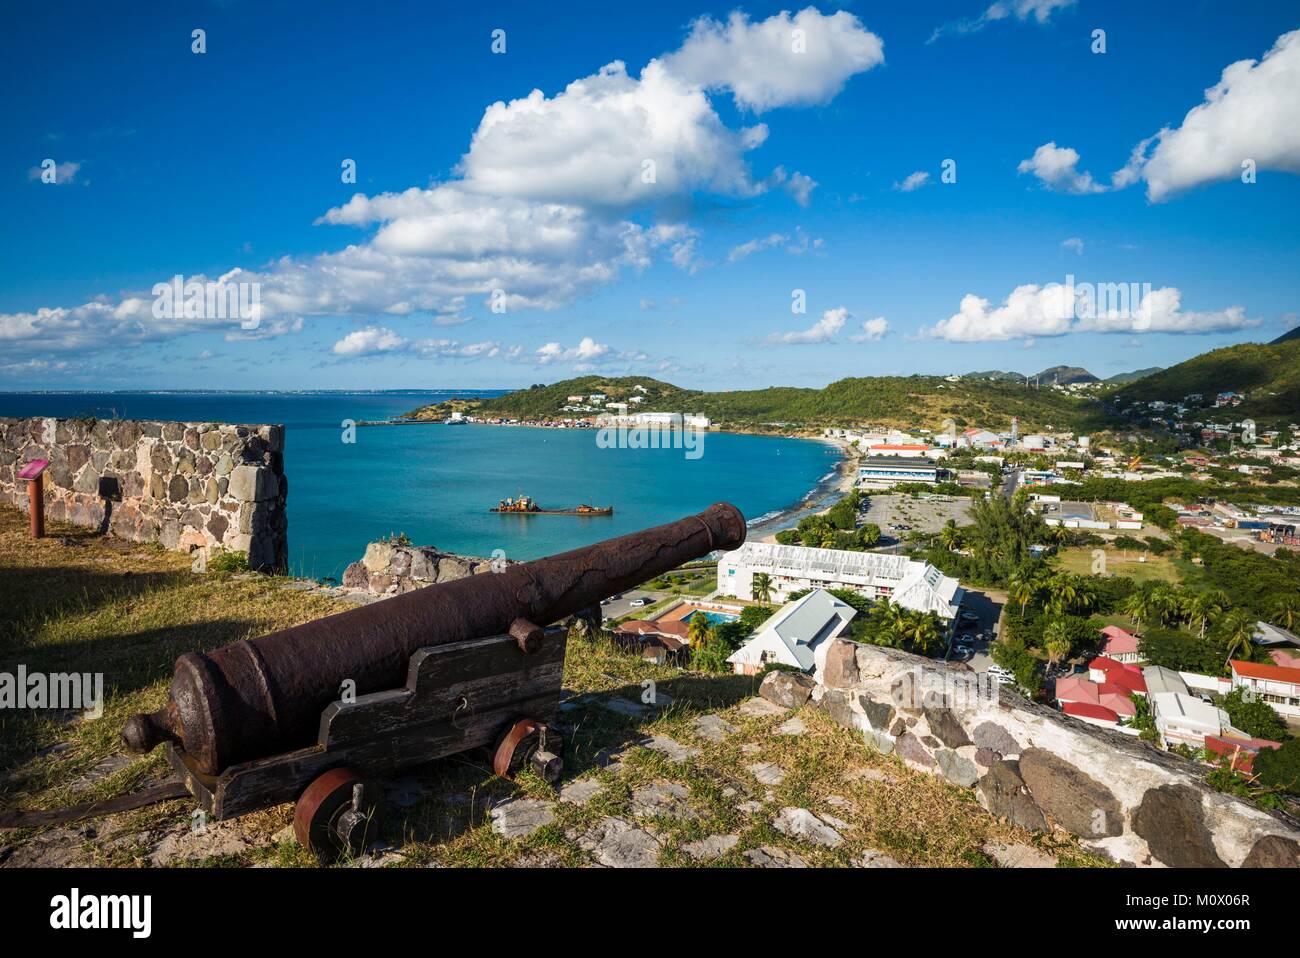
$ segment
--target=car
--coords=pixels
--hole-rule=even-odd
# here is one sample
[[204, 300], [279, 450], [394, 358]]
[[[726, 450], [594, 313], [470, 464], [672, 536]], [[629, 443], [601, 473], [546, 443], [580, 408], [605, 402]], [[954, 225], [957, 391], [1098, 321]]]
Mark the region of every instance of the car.
[[989, 667], [987, 671], [989, 675], [1011, 678], [1013, 678], [1013, 674], [1005, 668], [995, 664]]
[[962, 622], [977, 622], [979, 618], [978, 614], [970, 610], [966, 610], [961, 612], [959, 617]]
[[636, 598], [630, 601], [629, 605], [633, 607], [639, 607], [644, 606], [648, 604], [647, 599], [643, 598]]
[[1202, 702], [1213, 705], [1214, 701], [1212, 697], [1207, 693], [1200, 693], [1198, 697]]

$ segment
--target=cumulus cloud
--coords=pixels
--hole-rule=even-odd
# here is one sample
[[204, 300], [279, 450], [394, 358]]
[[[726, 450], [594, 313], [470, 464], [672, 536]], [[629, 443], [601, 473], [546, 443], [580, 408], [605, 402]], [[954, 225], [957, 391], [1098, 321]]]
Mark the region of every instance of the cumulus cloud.
[[501, 343], [489, 341], [466, 343], [451, 339], [437, 338], [408, 339], [389, 328], [380, 326], [370, 326], [360, 330], [353, 331], [334, 343], [332, 351], [335, 355], [348, 359], [391, 353], [401, 353], [427, 358], [461, 358], [470, 359], [498, 356], [501, 352]]
[[1074, 148], [1060, 147], [1053, 141], [1039, 146], [1030, 158], [1020, 162], [1017, 168], [1018, 174], [1031, 173], [1047, 188], [1056, 191], [1079, 194], [1104, 192], [1106, 187], [1094, 181], [1091, 174], [1076, 169], [1081, 156]]
[[1061, 242], [1061, 248], [1072, 251], [1079, 255], [1083, 253], [1085, 247], [1085, 243], [1083, 239], [1079, 237], [1069, 237]]
[[1243, 164], [1253, 163], [1255, 169], [1300, 173], [1300, 29], [1281, 35], [1261, 61], [1240, 60], [1225, 68], [1218, 83], [1205, 91], [1204, 101], [1189, 111], [1177, 128], [1166, 127], [1135, 145], [1124, 167], [1113, 174], [1109, 188], [1094, 181], [1090, 173], [1078, 171], [1079, 152], [1050, 142], [1038, 148], [1033, 157], [1018, 164], [1019, 173], [1031, 172], [1049, 188], [1074, 193], [1097, 193], [1145, 182], [1147, 199], [1160, 203], [1175, 194], [1208, 183], [1238, 178], [1243, 174]]
[[578, 345], [566, 349], [557, 342], [549, 342], [536, 350], [536, 360], [538, 364], [545, 365], [556, 363], [571, 363], [590, 364], [608, 355], [612, 351], [608, 345], [598, 343], [588, 336], [582, 338]]
[[853, 342], [870, 342], [882, 340], [888, 331], [889, 325], [885, 317], [877, 317], [872, 319], [865, 320], [861, 325], [861, 332], [850, 337]]
[[351, 332], [334, 344], [332, 350], [334, 354], [347, 357], [352, 357], [403, 350], [408, 344], [406, 339], [386, 327], [371, 326], [364, 329]]
[[1188, 112], [1177, 129], [1164, 128], [1156, 136], [1154, 150], [1141, 166], [1141, 176], [1147, 185], [1147, 198], [1157, 203], [1170, 195], [1206, 183], [1240, 177], [1243, 162], [1252, 159], [1259, 168], [1300, 174], [1300, 29], [1281, 35], [1261, 61], [1245, 59], [1225, 67], [1218, 83], [1206, 91], [1204, 101]]
[[[548, 96], [541, 91], [487, 106], [451, 179], [427, 187], [374, 195], [359, 194], [320, 216], [317, 223], [366, 231], [359, 240], [335, 252], [277, 259], [241, 276], [261, 286], [261, 320], [255, 338], [293, 333], [306, 315], [427, 315], [445, 326], [465, 321], [472, 305], [502, 303], [509, 310], [558, 308], [662, 257], [688, 273], [702, 269], [698, 231], [686, 223], [655, 224], [657, 210], [677, 207], [698, 192], [748, 199], [779, 188], [806, 206], [817, 183], [810, 176], [778, 167], [764, 177], [753, 174], [746, 155], [768, 139], [765, 123], [729, 128], [714, 109], [709, 96], [727, 92], [747, 111], [822, 103], [834, 97], [849, 77], [882, 63], [882, 42], [849, 13], [822, 14], [812, 8], [755, 22], [737, 13], [724, 22], [697, 19], [680, 49], [651, 60], [635, 76], [618, 60]], [[219, 328], [231, 338], [251, 338], [238, 324], [159, 320], [152, 317], [147, 293], [130, 293], [114, 301], [106, 297], [77, 306], [0, 315], [0, 342], [30, 354], [115, 347]], [[343, 350], [373, 348], [369, 340], [343, 338]], [[789, 45], [802, 36], [802, 54]]]
[[696, 19], [682, 48], [664, 58], [665, 66], [676, 75], [703, 88], [730, 91], [738, 107], [760, 113], [777, 107], [814, 105], [827, 102], [839, 92], [850, 77], [884, 63], [883, 40], [866, 29], [857, 17], [842, 10], [827, 16], [809, 6], [791, 17], [787, 10], [756, 23], [740, 10], [732, 13], [724, 24], [707, 16]]
[[1055, 12], [1073, 6], [1076, 0], [1000, 0], [987, 8], [979, 17], [962, 19], [943, 24], [934, 31], [928, 42], [932, 42], [946, 34], [968, 34], [978, 32], [993, 23], [1011, 18], [1022, 22], [1031, 19], [1040, 24], [1046, 24]]
[[768, 337], [766, 341], [768, 345], [813, 344], [831, 342], [841, 330], [850, 314], [846, 307], [836, 307], [825, 311], [820, 319], [812, 326], [804, 330], [775, 334]]
[[925, 171], [917, 171], [908, 175], [903, 181], [894, 183], [893, 187], [896, 191], [907, 192], [913, 191], [925, 185], [930, 180], [930, 174]]
[[766, 237], [754, 239], [738, 245], [732, 248], [728, 256], [728, 263], [734, 263], [740, 261], [755, 253], [789, 241], [788, 234], [773, 233]]
[[1215, 311], [1184, 311], [1181, 307], [1181, 292], [1172, 286], [1148, 291], [1137, 284], [1047, 284], [1043, 286], [1028, 284], [1017, 287], [995, 308], [988, 300], [970, 292], [962, 297], [958, 312], [921, 331], [924, 337], [961, 342], [996, 341], [1056, 336], [1079, 332], [1120, 333], [1202, 333], [1243, 329], [1258, 325], [1259, 320], [1248, 318], [1242, 305]]

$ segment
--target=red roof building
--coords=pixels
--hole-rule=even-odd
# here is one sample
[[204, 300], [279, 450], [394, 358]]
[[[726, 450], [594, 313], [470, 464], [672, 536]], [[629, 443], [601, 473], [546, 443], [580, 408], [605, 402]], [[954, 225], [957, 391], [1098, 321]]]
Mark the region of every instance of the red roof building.
[[1089, 663], [1090, 674], [1095, 681], [1116, 684], [1130, 693], [1146, 695], [1147, 687], [1140, 668], [1114, 660], [1105, 656], [1099, 656]]
[[1063, 713], [1086, 721], [1090, 720], [1096, 723], [1118, 724], [1119, 716], [1112, 710], [1103, 706], [1084, 702], [1069, 702], [1062, 706]]
[[1102, 652], [1104, 656], [1126, 664], [1140, 661], [1137, 636], [1121, 628], [1111, 625], [1102, 629], [1101, 633], [1105, 640]]

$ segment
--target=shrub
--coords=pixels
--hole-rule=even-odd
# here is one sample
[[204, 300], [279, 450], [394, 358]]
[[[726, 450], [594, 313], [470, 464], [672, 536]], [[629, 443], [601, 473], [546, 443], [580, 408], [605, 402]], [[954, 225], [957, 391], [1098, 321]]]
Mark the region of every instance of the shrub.
[[1261, 749], [1253, 763], [1252, 769], [1261, 784], [1268, 787], [1280, 789], [1295, 795], [1300, 795], [1300, 738], [1293, 738], [1285, 741], [1280, 749]]
[[1285, 724], [1275, 710], [1265, 702], [1256, 699], [1246, 700], [1243, 689], [1235, 689], [1222, 700], [1222, 707], [1228, 714], [1233, 726], [1253, 737], [1267, 739], [1273, 741], [1284, 741], [1290, 736]]
[[232, 573], [248, 571], [249, 567], [247, 553], [242, 551], [222, 551], [207, 561], [207, 569], [211, 572], [228, 572]]

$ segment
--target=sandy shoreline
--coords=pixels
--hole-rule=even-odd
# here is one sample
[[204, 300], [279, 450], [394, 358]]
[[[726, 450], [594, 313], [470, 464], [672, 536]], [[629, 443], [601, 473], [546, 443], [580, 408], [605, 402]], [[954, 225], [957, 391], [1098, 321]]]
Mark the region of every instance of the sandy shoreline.
[[807, 516], [826, 512], [852, 489], [856, 478], [855, 458], [852, 454], [850, 446], [843, 440], [827, 437], [803, 437], [834, 447], [840, 451], [841, 457], [832, 470], [799, 502], [779, 511], [775, 514], [750, 524], [748, 532], [748, 541], [763, 542], [775, 542], [776, 533], [796, 526], [800, 520]]

